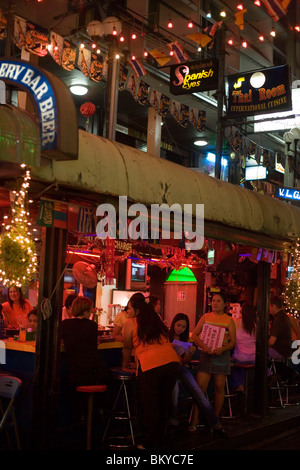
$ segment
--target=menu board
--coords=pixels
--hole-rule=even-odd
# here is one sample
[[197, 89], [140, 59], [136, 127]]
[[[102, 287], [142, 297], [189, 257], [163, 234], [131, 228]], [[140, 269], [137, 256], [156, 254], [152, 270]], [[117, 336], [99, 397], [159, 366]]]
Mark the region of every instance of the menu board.
[[212, 350], [222, 347], [225, 332], [225, 328], [223, 327], [213, 325], [205, 324], [204, 323], [202, 330], [200, 338], [205, 344], [207, 346]]

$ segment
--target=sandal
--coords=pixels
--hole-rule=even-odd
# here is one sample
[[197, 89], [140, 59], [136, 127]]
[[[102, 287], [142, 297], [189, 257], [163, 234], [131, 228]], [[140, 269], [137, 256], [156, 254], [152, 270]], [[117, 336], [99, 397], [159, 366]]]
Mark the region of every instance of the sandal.
[[191, 432], [195, 432], [197, 429], [197, 425], [194, 424], [190, 424], [188, 427], [188, 431]]

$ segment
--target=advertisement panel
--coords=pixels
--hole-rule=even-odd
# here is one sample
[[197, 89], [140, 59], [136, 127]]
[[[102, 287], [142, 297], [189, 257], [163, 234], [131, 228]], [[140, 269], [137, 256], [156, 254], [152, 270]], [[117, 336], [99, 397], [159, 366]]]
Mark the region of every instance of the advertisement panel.
[[261, 70], [247, 73], [242, 73], [231, 75], [227, 77], [228, 89], [227, 117], [240, 117], [253, 115], [264, 114], [292, 110], [291, 93], [289, 75], [289, 70], [287, 65], [267, 68]]

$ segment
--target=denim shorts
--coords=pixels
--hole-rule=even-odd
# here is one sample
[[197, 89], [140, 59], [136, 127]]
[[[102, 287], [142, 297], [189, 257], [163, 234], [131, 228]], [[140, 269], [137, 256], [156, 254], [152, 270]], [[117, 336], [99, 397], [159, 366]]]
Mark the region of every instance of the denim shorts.
[[215, 355], [212, 355], [201, 352], [200, 358], [199, 359], [198, 372], [203, 372], [211, 374], [224, 375], [230, 375], [231, 371], [230, 362], [230, 351], [226, 351], [219, 356]]

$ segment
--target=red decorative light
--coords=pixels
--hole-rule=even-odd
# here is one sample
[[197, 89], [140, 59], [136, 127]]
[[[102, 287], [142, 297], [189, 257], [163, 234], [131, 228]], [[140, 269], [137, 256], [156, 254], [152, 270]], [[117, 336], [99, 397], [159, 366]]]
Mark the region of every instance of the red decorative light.
[[300, 32], [300, 26], [298, 25], [296, 25], [295, 28], [296, 31]]
[[229, 39], [228, 42], [229, 45], [233, 45], [233, 39]]
[[93, 43], [92, 46], [93, 50], [94, 49], [97, 47], [95, 43]]
[[132, 55], [131, 60], [135, 60], [136, 59], [135, 55]]
[[148, 53], [145, 49], [144, 53], [144, 57], [148, 57]]
[[261, 5], [261, 4], [260, 0], [255, 0], [254, 3], [255, 5], [260, 7]]
[[264, 37], [263, 35], [260, 35], [258, 39], [262, 42], [263, 42], [265, 38]]
[[119, 42], [124, 42], [125, 40], [124, 36], [120, 36], [119, 40], [121, 41]]
[[243, 47], [246, 48], [247, 48], [247, 42], [245, 41], [243, 41], [242, 44]]
[[188, 28], [193, 28], [193, 22], [191, 21], [189, 21], [188, 26]]
[[115, 37], [117, 35], [117, 31], [115, 26], [113, 26], [113, 30], [112, 33]]
[[173, 28], [173, 24], [171, 20], [169, 20], [167, 27], [169, 28]]
[[241, 3], [237, 5], [237, 9], [241, 10], [245, 9], [243, 7], [243, 3], [242, 5]]
[[135, 37], [137, 37], [135, 33], [134, 32], [131, 36], [131, 37], [133, 40], [137, 38]]
[[170, 50], [169, 55], [172, 56], [174, 55], [174, 51], [172, 50]]

